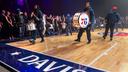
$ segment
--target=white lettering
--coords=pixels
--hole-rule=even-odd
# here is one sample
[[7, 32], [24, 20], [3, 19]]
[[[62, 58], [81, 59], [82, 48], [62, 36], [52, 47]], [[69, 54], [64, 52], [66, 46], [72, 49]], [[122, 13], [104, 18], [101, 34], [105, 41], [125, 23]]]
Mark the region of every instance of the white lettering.
[[86, 71], [78, 69], [74, 70], [71, 72], [86, 72]]
[[60, 68], [67, 66], [65, 65], [61, 65], [53, 68], [53, 66], [57, 63], [54, 61], [43, 70], [47, 72], [48, 71], [54, 70]]
[[34, 64], [38, 66], [34, 66], [38, 69], [39, 69], [50, 60], [47, 59], [46, 60], [36, 61], [37, 62], [28, 63], [28, 65]]
[[[35, 55], [33, 55], [25, 57], [17, 60], [24, 63], [27, 63], [27, 65], [31, 65], [34, 64], [35, 66], [35, 68], [40, 69], [42, 66], [43, 68], [43, 64], [44, 65], [50, 61], [48, 59], [42, 60], [39, 61], [39, 57]], [[65, 64], [60, 65], [55, 67], [55, 64], [58, 63], [54, 61], [52, 62], [45, 68], [44, 69], [43, 71], [46, 72], [50, 71], [61, 68], [63, 69], [59, 72], [67, 72], [73, 68], [73, 67], [65, 65]], [[78, 69], [75, 69], [71, 72], [86, 72], [86, 71]]]
[[32, 55], [30, 56], [25, 57], [23, 58], [17, 60], [24, 63], [33, 62], [39, 60], [39, 57], [35, 55]]

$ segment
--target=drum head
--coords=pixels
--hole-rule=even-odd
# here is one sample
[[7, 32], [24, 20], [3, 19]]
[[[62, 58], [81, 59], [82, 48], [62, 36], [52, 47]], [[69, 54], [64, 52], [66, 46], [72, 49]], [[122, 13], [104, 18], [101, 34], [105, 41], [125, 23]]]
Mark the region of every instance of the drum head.
[[79, 29], [80, 25], [79, 22], [79, 18], [81, 14], [82, 13], [75, 13], [73, 17], [73, 25], [74, 27], [78, 27]]
[[81, 13], [81, 14], [79, 18], [79, 23], [81, 28], [86, 28], [88, 26], [89, 22], [89, 16], [85, 13]]

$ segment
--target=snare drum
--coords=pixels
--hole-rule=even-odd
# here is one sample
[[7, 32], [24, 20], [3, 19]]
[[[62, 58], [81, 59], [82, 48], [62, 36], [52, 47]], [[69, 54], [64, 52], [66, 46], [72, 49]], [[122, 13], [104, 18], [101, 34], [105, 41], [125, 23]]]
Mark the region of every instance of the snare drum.
[[87, 13], [75, 13], [75, 15], [73, 17], [73, 26], [75, 27], [77, 27], [80, 28], [78, 27], [85, 28], [88, 26], [89, 22], [89, 15], [88, 17]]

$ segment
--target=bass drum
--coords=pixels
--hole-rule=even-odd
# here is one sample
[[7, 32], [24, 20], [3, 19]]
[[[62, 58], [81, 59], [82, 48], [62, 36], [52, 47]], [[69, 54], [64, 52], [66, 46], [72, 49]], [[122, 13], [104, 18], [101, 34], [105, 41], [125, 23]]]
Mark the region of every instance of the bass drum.
[[73, 17], [73, 26], [76, 27], [81, 28], [79, 27], [83, 28], [86, 28], [88, 26], [89, 22], [89, 15], [88, 17], [87, 13], [75, 13]]

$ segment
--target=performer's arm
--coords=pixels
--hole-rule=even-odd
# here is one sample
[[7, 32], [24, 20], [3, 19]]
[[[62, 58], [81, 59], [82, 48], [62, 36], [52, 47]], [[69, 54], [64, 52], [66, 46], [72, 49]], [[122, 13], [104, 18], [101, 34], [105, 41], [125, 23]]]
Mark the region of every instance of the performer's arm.
[[6, 19], [9, 24], [13, 27], [12, 20], [10, 18], [10, 21], [6, 15]]
[[95, 20], [94, 11], [92, 8], [90, 11], [90, 23], [94, 23]]
[[120, 19], [121, 21], [121, 17], [119, 13], [117, 13], [117, 21], [118, 23]]

